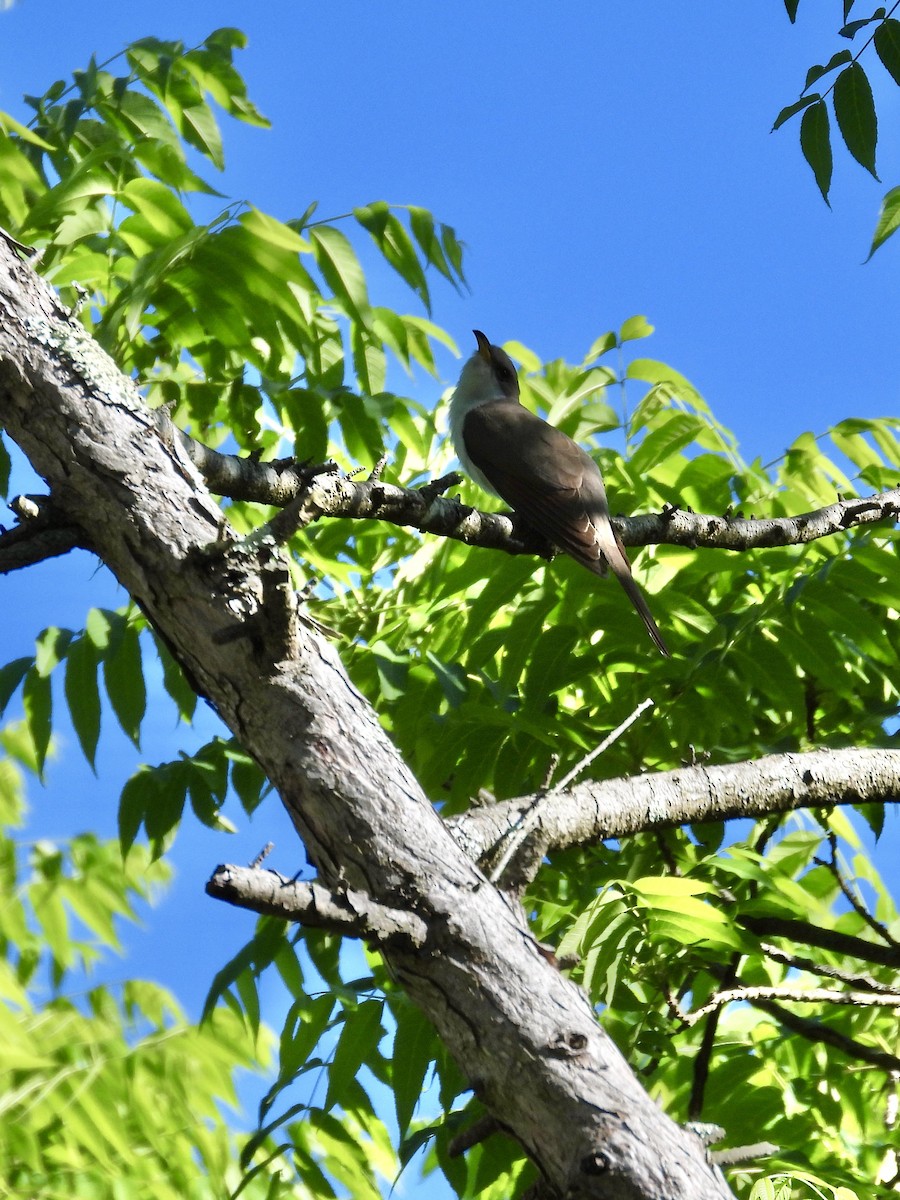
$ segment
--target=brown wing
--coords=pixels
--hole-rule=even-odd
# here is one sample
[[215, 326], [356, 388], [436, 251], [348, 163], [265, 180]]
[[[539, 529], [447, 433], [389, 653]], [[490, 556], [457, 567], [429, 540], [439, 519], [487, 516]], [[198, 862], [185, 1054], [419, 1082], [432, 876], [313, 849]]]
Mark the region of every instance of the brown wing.
[[467, 452], [475, 465], [483, 472], [498, 494], [540, 534], [594, 573], [604, 574], [607, 565], [612, 569], [663, 655], [669, 653], [644, 599], [632, 576], [630, 564], [610, 522], [608, 504], [602, 477], [594, 461], [571, 439], [514, 401], [497, 401], [472, 409], [465, 418], [462, 433]]

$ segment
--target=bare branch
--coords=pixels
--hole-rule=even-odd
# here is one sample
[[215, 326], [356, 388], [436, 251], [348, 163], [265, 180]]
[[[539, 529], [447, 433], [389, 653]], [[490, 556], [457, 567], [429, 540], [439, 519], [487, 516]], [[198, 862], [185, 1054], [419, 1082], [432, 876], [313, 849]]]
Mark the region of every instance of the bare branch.
[[800, 955], [785, 953], [774, 945], [763, 942], [759, 947], [767, 957], [793, 969], [819, 975], [825, 978], [832, 978], [858, 990], [889, 995], [895, 994], [895, 989], [876, 980], [869, 975], [849, 971], [813, 960]]
[[709, 1002], [698, 1009], [686, 1013], [680, 1006], [677, 1010], [680, 1019], [691, 1026], [730, 1003], [751, 1002], [762, 1000], [784, 1001], [793, 1003], [846, 1005], [857, 1007], [900, 1007], [900, 991], [889, 994], [876, 994], [869, 992], [852, 992], [821, 988], [800, 989], [786, 985], [774, 986], [738, 987], [719, 992]]
[[838, 861], [837, 839], [834, 833], [829, 831], [828, 838], [831, 857], [828, 861], [818, 858], [813, 861], [829, 870], [845, 898], [860, 918], [887, 944], [895, 948], [900, 946], [887, 927], [875, 918], [850, 885], [840, 868]]
[[0, 575], [70, 552], [74, 548], [88, 548], [87, 539], [71, 523], [67, 523], [55, 510], [48, 497], [20, 497], [10, 501], [10, 507], [17, 517], [18, 524], [10, 530], [0, 529]]
[[[829, 506], [793, 517], [749, 519], [742, 516], [698, 514], [667, 506], [662, 513], [613, 518], [613, 523], [625, 546], [664, 544], [695, 548], [722, 548], [736, 551], [807, 543], [861, 525], [897, 519], [900, 509], [900, 487], [864, 498], [842, 498]], [[541, 553], [544, 549], [516, 516], [482, 512], [436, 494], [428, 484], [416, 490], [380, 482], [380, 461], [367, 480], [358, 482], [333, 476], [310, 487], [305, 507], [309, 522], [322, 516], [380, 520], [511, 554]], [[290, 460], [269, 464], [212, 451], [179, 431], [161, 413], [158, 421], [167, 423], [212, 490], [223, 496], [282, 506], [293, 500], [309, 485], [303, 466]]]
[[[900, 798], [900, 751], [849, 749], [769, 756], [744, 763], [713, 766], [698, 764], [682, 769], [645, 776], [584, 782], [566, 792], [546, 794], [537, 821], [516, 861], [537, 864], [547, 851], [693, 823], [772, 816], [810, 807], [871, 802], [896, 803]], [[473, 858], [480, 860], [536, 801], [540, 793], [473, 809], [449, 822], [455, 837]]]
[[415, 915], [376, 903], [363, 892], [348, 890], [337, 894], [315, 882], [290, 879], [274, 871], [231, 865], [219, 865], [205, 886], [206, 893], [212, 897], [258, 913], [286, 918], [310, 927], [323, 928], [346, 936], [365, 938], [380, 943], [402, 939], [412, 946], [421, 948], [426, 942], [427, 924]]
[[796, 943], [814, 946], [878, 965], [895, 968], [900, 966], [900, 952], [896, 947], [880, 945], [862, 938], [793, 918], [739, 914], [737, 918], [740, 924], [759, 937], [782, 937]]

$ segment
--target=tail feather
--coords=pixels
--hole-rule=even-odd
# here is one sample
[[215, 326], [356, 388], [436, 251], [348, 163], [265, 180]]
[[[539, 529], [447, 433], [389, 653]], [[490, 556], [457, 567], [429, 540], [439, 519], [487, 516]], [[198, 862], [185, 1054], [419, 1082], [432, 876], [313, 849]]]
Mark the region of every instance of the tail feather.
[[666, 657], [670, 657], [670, 652], [658, 628], [645, 599], [632, 574], [630, 562], [609, 520], [600, 522], [595, 518], [594, 524], [598, 547], [608, 566], [613, 572], [642, 620], [651, 638], [661, 653]]

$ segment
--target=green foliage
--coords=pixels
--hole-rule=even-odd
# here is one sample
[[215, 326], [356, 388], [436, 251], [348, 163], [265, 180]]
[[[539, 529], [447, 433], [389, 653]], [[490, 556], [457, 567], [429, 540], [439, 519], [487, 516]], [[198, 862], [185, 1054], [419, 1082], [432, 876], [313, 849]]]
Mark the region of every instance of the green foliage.
[[[772, 127], [776, 130], [801, 112], [800, 135], [801, 150], [812, 171], [823, 198], [829, 204], [833, 162], [828, 101], [830, 95], [838, 129], [849, 153], [877, 179], [876, 158], [878, 123], [872, 87], [861, 59], [872, 46], [881, 66], [894, 83], [900, 85], [900, 21], [882, 5], [865, 18], [847, 20], [854, 0], [844, 0], [841, 36], [852, 41], [860, 33], [865, 33], [865, 39], [856, 54], [845, 48], [835, 53], [825, 65], [813, 65], [808, 71], [801, 98], [781, 109]], [[869, 252], [869, 258], [893, 233], [900, 222], [898, 188], [886, 193]], [[784, 0], [791, 22], [795, 20], [800, 0]], [[833, 76], [825, 92], [810, 92], [810, 87], [829, 76]]]
[[[54, 1197], [66, 1194], [92, 1196], [217, 1197], [234, 1192], [246, 1173], [237, 1166], [242, 1140], [230, 1131], [221, 1107], [237, 1108], [234, 1074], [267, 1059], [269, 1036], [254, 1037], [239, 1016], [220, 1007], [200, 1029], [187, 1024], [170, 994], [155, 984], [134, 978], [115, 988], [84, 984], [118, 945], [118, 925], [132, 919], [167, 879], [166, 867], [135, 851], [124, 865], [118, 847], [85, 834], [65, 844], [18, 845], [8, 830], [23, 821], [19, 771], [10, 757], [0, 758], [0, 866], [4, 899], [0, 914], [0, 1174], [8, 1194]], [[297, 1196], [290, 1169], [272, 1142], [262, 1138], [247, 1157], [248, 1197]], [[4, 740], [15, 748], [18, 730], [7, 730]]]
[[[805, 545], [738, 554], [656, 546], [634, 556], [636, 574], [675, 653], [658, 658], [619, 589], [564, 561], [509, 558], [385, 525], [333, 520], [307, 530], [291, 544], [297, 581], [321, 580], [311, 606], [338, 634], [350, 671], [443, 813], [463, 811], [482, 788], [501, 798], [534, 791], [557, 755], [565, 772], [650, 694], [657, 708], [593, 766], [602, 777], [677, 766], [697, 753], [720, 763], [819, 746], [894, 744], [884, 723], [898, 715], [897, 531], [869, 526]], [[147, 39], [128, 48], [123, 76], [96, 65], [34, 100], [31, 128], [4, 117], [0, 139], [0, 221], [44, 247], [43, 267], [68, 299], [88, 289], [81, 318], [158, 405], [197, 437], [232, 449], [369, 466], [387, 452], [386, 478], [412, 484], [449, 467], [445, 404], [424, 406], [388, 389], [397, 367], [437, 374], [435, 350], [454, 343], [429, 317], [384, 309], [366, 284], [365, 257], [377, 252], [409, 284], [414, 302], [429, 314], [440, 283], [463, 284], [460, 242], [425, 209], [371, 202], [338, 221], [313, 221], [315, 203], [288, 222], [222, 197], [193, 167], [220, 168], [224, 153], [213, 106], [260, 125], [231, 59], [242, 36], [225, 29], [192, 50]], [[295, 1184], [317, 1195], [377, 1196], [421, 1147], [462, 1196], [506, 1196], [527, 1186], [530, 1174], [512, 1144], [495, 1137], [458, 1159], [448, 1153], [454, 1133], [481, 1113], [458, 1069], [376, 960], [342, 953], [332, 937], [298, 933], [269, 918], [215, 978], [203, 1028], [165, 1040], [180, 1020], [152, 989], [117, 999], [97, 990], [96, 1009], [35, 1007], [26, 990], [44, 956], [56, 986], [97, 953], [73, 938], [73, 919], [111, 945], [116, 919], [156, 872], [186, 810], [218, 830], [229, 788], [250, 813], [266, 785], [253, 761], [235, 744], [218, 739], [169, 763], [138, 767], [122, 792], [119, 827], [125, 862], [92, 841], [33, 851], [33, 907], [2, 926], [14, 986], [0, 1019], [20, 1028], [53, 1104], [99, 1104], [140, 1121], [87, 1132], [89, 1109], [72, 1119], [70, 1171], [135, 1178], [135, 1190], [165, 1195], [184, 1167], [180, 1141], [164, 1161], [156, 1132], [182, 1119], [200, 1140], [189, 1194]], [[886, 1071], [866, 1059], [848, 1072], [839, 1051], [747, 1004], [691, 1023], [674, 1008], [701, 1009], [731, 963], [744, 987], [811, 982], [765, 950], [758, 920], [775, 917], [863, 937], [860, 915], [840, 903], [834, 873], [816, 861], [835, 829], [881, 923], [897, 932], [892, 901], [854, 843], [853, 826], [833, 815], [826, 822], [703, 829], [561, 853], [544, 867], [529, 898], [536, 934], [582, 956], [578, 971], [613, 1035], [669, 1110], [687, 1118], [705, 1031], [714, 1028], [705, 1106], [736, 1143], [768, 1136], [785, 1150], [760, 1195], [778, 1195], [814, 1170], [867, 1196], [889, 1150], [881, 1101]], [[596, 337], [581, 363], [543, 362], [525, 345], [507, 346], [522, 368], [523, 399], [597, 455], [616, 511], [660, 510], [663, 506], [793, 517], [847, 494], [893, 487], [900, 471], [900, 420], [846, 420], [828, 431], [803, 431], [775, 464], [749, 463], [691, 383], [670, 366], [636, 352], [653, 327], [639, 315]], [[0, 707], [21, 691], [24, 721], [1, 736], [9, 754], [38, 774], [51, 752], [61, 687], [82, 752], [93, 766], [108, 713], [136, 746], [157, 678], [186, 721], [196, 700], [180, 671], [135, 609], [90, 611], [81, 630], [43, 630], [31, 655], [0, 668]], [[260, 979], [278, 975], [288, 997], [274, 1075], [253, 1136], [237, 1151], [211, 1106], [253, 1040], [265, 1041]], [[806, 83], [837, 73], [833, 101], [841, 137], [874, 172], [875, 130], [861, 67], [840, 53]], [[815, 93], [782, 112], [779, 123], [801, 112], [801, 141], [826, 197], [832, 172], [827, 94]], [[886, 1010], [837, 1006], [808, 1014], [864, 1048], [891, 1044]], [[40, 1195], [47, 1165], [29, 1141], [56, 1127], [17, 1110], [5, 1137], [19, 1140], [28, 1189]], [[74, 1049], [97, 1044], [115, 1069], [54, 1091]], [[130, 1051], [144, 1035], [200, 1062], [135, 1057], [150, 1074], [126, 1077]], [[239, 533], [256, 528], [269, 514], [257, 504], [231, 502], [225, 511]], [[50, 1022], [79, 1021], [77, 1037], [35, 1042], [32, 1026], [48, 1012]], [[802, 953], [822, 965], [885, 974], [814, 944]], [[893, 27], [875, 45], [891, 71]], [[394, 1113], [383, 1113], [378, 1086], [391, 1089]], [[485, 498], [468, 483], [462, 499], [481, 505]], [[135, 1160], [122, 1169], [124, 1132]], [[19, 1104], [19, 1077], [3, 1094]]]

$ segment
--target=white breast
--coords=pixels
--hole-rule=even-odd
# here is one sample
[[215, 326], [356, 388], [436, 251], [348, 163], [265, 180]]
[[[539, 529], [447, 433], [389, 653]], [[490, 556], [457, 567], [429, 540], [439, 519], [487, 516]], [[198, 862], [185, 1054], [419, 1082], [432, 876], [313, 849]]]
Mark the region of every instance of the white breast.
[[459, 382], [450, 400], [450, 433], [453, 447], [467, 475], [481, 487], [492, 495], [498, 495], [484, 475], [472, 461], [467, 451], [464, 438], [464, 426], [466, 417], [472, 410], [492, 401], [504, 398], [491, 370], [479, 353], [475, 353], [464, 365]]

